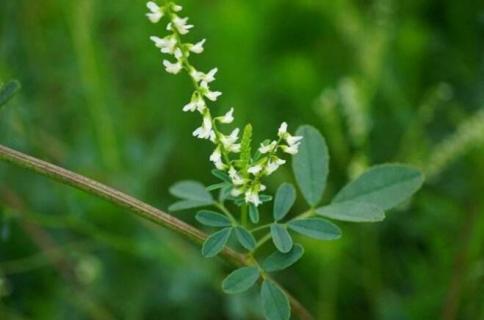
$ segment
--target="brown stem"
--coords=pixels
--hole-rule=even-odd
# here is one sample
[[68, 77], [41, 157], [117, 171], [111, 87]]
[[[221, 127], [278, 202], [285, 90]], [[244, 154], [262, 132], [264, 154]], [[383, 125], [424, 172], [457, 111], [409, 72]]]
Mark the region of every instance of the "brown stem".
[[452, 320], [457, 319], [459, 308], [461, 301], [464, 288], [464, 279], [467, 274], [467, 270], [469, 266], [471, 241], [474, 234], [477, 230], [477, 224], [475, 223], [478, 216], [478, 210], [474, 209], [471, 209], [464, 222], [460, 232], [460, 240], [454, 258], [454, 265], [453, 270], [442, 311], [442, 320]]
[[[126, 194], [93, 180], [60, 167], [25, 154], [2, 145], [0, 145], [0, 159], [15, 165], [32, 171], [62, 183], [84, 191], [90, 194], [104, 199], [119, 207], [127, 208], [139, 216], [160, 225], [170, 229], [188, 238], [195, 243], [200, 244], [207, 238], [206, 234], [201, 231], [170, 215], [152, 206]], [[229, 248], [225, 248], [220, 254], [224, 259], [237, 266], [247, 265], [250, 263], [245, 256]], [[313, 318], [307, 309], [295, 298], [292, 295], [288, 294], [292, 307], [294, 313], [302, 320], [309, 320]]]

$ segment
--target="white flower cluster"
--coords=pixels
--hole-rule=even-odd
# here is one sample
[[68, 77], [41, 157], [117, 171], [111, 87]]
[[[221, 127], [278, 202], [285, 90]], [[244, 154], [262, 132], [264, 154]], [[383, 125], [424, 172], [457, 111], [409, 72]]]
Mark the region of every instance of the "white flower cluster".
[[155, 36], [149, 37], [163, 53], [173, 56], [174, 60], [163, 60], [163, 66], [168, 73], [177, 74], [184, 69], [193, 81], [195, 89], [192, 95], [190, 102], [183, 107], [183, 112], [199, 112], [203, 118], [201, 126], [194, 130], [193, 135], [201, 139], [208, 139], [217, 146], [210, 157], [216, 168], [228, 172], [233, 184], [232, 196], [236, 197], [244, 195], [245, 203], [251, 203], [257, 206], [261, 204], [259, 193], [265, 190], [265, 186], [260, 183], [260, 178], [271, 174], [286, 162], [276, 156], [279, 150], [289, 154], [296, 154], [302, 137], [292, 136], [287, 131], [287, 124], [283, 122], [278, 133], [279, 139], [260, 146], [259, 152], [262, 156], [256, 161], [252, 160], [248, 168], [241, 168], [237, 159], [233, 159], [233, 154], [241, 153], [241, 145], [239, 139], [240, 130], [236, 128], [227, 136], [217, 129], [217, 124], [231, 124], [234, 120], [234, 109], [232, 108], [223, 116], [213, 117], [207, 105], [207, 100], [214, 102], [223, 94], [218, 91], [212, 91], [209, 86], [214, 80], [218, 69], [214, 68], [205, 73], [196, 69], [188, 60], [190, 54], [201, 54], [204, 50], [205, 39], [194, 44], [182, 42], [181, 37], [189, 32], [194, 26], [188, 23], [188, 18], [182, 18], [177, 14], [182, 10], [181, 6], [171, 3], [160, 6], [149, 0], [147, 7], [149, 11], [146, 15], [152, 23], [157, 23], [166, 15], [170, 21], [165, 29], [171, 33], [163, 38]]

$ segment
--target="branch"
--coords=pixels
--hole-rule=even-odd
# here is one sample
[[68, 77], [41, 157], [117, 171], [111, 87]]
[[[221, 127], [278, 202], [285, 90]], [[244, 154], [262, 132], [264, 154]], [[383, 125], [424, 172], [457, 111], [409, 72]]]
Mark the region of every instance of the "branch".
[[[119, 207], [126, 208], [133, 212], [137, 215], [176, 232], [188, 238], [195, 243], [200, 244], [207, 238], [206, 234], [190, 225], [158, 209], [135, 198], [98, 182], [55, 165], [30, 156], [2, 145], [0, 145], [0, 160], [8, 162], [12, 164], [35, 172], [39, 174], [88, 193], [95, 196], [106, 200]], [[227, 247], [221, 253], [222, 257], [229, 262], [237, 266], [249, 265], [249, 261], [241, 254]], [[302, 320], [309, 320], [313, 318], [307, 309], [295, 298], [292, 295], [288, 294], [292, 307], [293, 312]]]

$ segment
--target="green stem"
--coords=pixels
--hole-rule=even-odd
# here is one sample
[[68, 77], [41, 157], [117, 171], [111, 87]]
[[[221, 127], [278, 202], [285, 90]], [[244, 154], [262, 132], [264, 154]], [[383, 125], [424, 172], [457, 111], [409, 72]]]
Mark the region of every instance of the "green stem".
[[[185, 236], [195, 242], [201, 244], [206, 238], [206, 234], [182, 221], [158, 209], [135, 198], [93, 180], [47, 162], [32, 157], [4, 146], [0, 145], [0, 159], [18, 166], [32, 171], [84, 191], [97, 197], [102, 198], [120, 207], [126, 208], [132, 211], [139, 216], [172, 230]], [[238, 265], [245, 264], [245, 258], [240, 254], [228, 248], [222, 252], [222, 255], [230, 261]]]
[[215, 207], [216, 207], [220, 210], [231, 220], [233, 224], [237, 225], [238, 223], [236, 219], [235, 218], [225, 206], [221, 203], [215, 203]]
[[271, 239], [271, 235], [272, 234], [268, 233], [258, 241], [255, 247], [252, 251], [251, 254], [255, 253], [257, 250], [269, 240]]
[[[135, 198], [88, 178], [60, 167], [25, 154], [2, 145], [0, 145], [0, 160], [10, 163], [14, 165], [34, 172], [41, 175], [86, 192], [96, 197], [104, 199], [119, 207], [128, 209], [138, 216], [170, 229], [186, 237], [197, 244], [201, 244], [206, 239], [207, 235], [201, 231], [170, 215], [154, 207]], [[245, 256], [229, 248], [224, 248], [220, 255], [226, 260], [237, 266], [242, 266], [251, 265]], [[314, 319], [307, 309], [295, 298], [286, 291], [292, 306], [293, 312], [302, 320]]]
[[250, 232], [256, 232], [264, 229], [270, 227], [271, 224], [267, 224], [251, 229]]
[[316, 213], [314, 209], [315, 208], [310, 208], [310, 209], [296, 216], [295, 219], [309, 218], [310, 217], [314, 216]]

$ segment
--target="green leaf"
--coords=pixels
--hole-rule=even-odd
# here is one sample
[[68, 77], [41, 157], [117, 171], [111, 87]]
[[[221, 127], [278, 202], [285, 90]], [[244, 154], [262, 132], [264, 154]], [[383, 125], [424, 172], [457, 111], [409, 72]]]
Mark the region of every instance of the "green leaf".
[[296, 194], [295, 189], [292, 185], [288, 183], [283, 183], [278, 189], [275, 198], [273, 212], [274, 220], [278, 221], [284, 218], [290, 210], [294, 204], [296, 199]]
[[385, 164], [372, 167], [356, 179], [344, 187], [333, 199], [333, 203], [339, 203], [349, 201], [355, 201], [373, 204], [378, 206], [384, 210], [394, 207], [411, 197], [422, 185], [424, 180], [423, 174], [418, 170], [409, 166], [398, 164]]
[[202, 249], [202, 255], [207, 258], [216, 256], [220, 251], [222, 251], [229, 238], [231, 234], [232, 228], [226, 228], [212, 234], [207, 238], [203, 244]]
[[232, 189], [232, 185], [227, 185], [220, 190], [218, 198], [219, 200], [219, 202], [223, 203], [230, 195], [230, 193]]
[[326, 220], [318, 218], [309, 218], [305, 219], [299, 219], [293, 220], [288, 223], [288, 227], [292, 230], [301, 234], [315, 239], [322, 240], [333, 240], [337, 239], [341, 237], [341, 231], [338, 226]]
[[203, 210], [199, 212], [198, 212], [195, 217], [198, 222], [204, 225], [212, 227], [227, 227], [232, 225], [230, 219], [220, 213], [208, 210]]
[[244, 129], [241, 141], [240, 161], [239, 163], [241, 171], [245, 173], [247, 170], [250, 164], [251, 158], [251, 150], [252, 132], [252, 128], [251, 124], [247, 124]]
[[259, 222], [260, 218], [258, 207], [252, 204], [250, 204], [249, 207], [249, 216], [252, 223], [256, 224]]
[[252, 234], [249, 231], [242, 227], [239, 226], [234, 228], [235, 234], [238, 241], [244, 248], [250, 251], [254, 249], [256, 245], [256, 241]]
[[227, 186], [228, 184], [224, 182], [222, 183], [214, 184], [207, 186], [206, 190], [209, 191], [215, 191], [223, 188]]
[[243, 267], [236, 270], [227, 276], [224, 280], [222, 284], [222, 288], [225, 293], [230, 294], [236, 294], [244, 292], [252, 287], [256, 283], [260, 276], [259, 272], [257, 267]]
[[293, 159], [292, 166], [297, 183], [304, 197], [310, 206], [314, 207], [320, 202], [325, 189], [327, 177], [329, 170], [329, 156], [325, 140], [316, 128], [306, 125], [299, 128], [296, 133], [299, 136], [303, 136], [299, 150]]
[[262, 264], [262, 268], [267, 272], [272, 272], [284, 270], [295, 263], [303, 256], [304, 252], [304, 248], [299, 244], [295, 244], [291, 250], [287, 253], [275, 252], [266, 258]]
[[192, 200], [183, 200], [173, 203], [168, 209], [168, 211], [178, 211], [191, 209], [196, 208], [204, 207], [209, 205], [212, 203], [203, 202]]
[[264, 204], [264, 202], [268, 202], [272, 201], [272, 196], [264, 194], [260, 194], [259, 196], [260, 202], [261, 200]]
[[208, 203], [213, 203], [213, 198], [211, 194], [207, 191], [204, 185], [199, 182], [195, 181], [180, 181], [173, 185], [169, 190], [171, 194], [181, 199], [190, 200]]
[[385, 214], [383, 210], [379, 207], [373, 204], [366, 203], [354, 201], [347, 201], [345, 202], [335, 203], [316, 209], [316, 214], [337, 220], [343, 221], [356, 222], [376, 222], [381, 221], [385, 218]]
[[292, 239], [289, 233], [285, 227], [285, 226], [275, 223], [271, 225], [271, 234], [275, 247], [281, 252], [286, 253], [290, 251], [293, 245]]
[[211, 171], [214, 176], [226, 182], [232, 183], [231, 182], [231, 180], [228, 174], [224, 171], [216, 169], [214, 169]]
[[262, 285], [261, 292], [262, 308], [263, 306], [264, 315], [267, 320], [290, 320], [291, 310], [289, 301], [285, 293], [275, 284], [269, 280], [265, 280]]
[[6, 84], [1, 86], [0, 89], [0, 107], [1, 107], [7, 103], [17, 92], [20, 88], [20, 83], [16, 80], [11, 80], [6, 83]]

